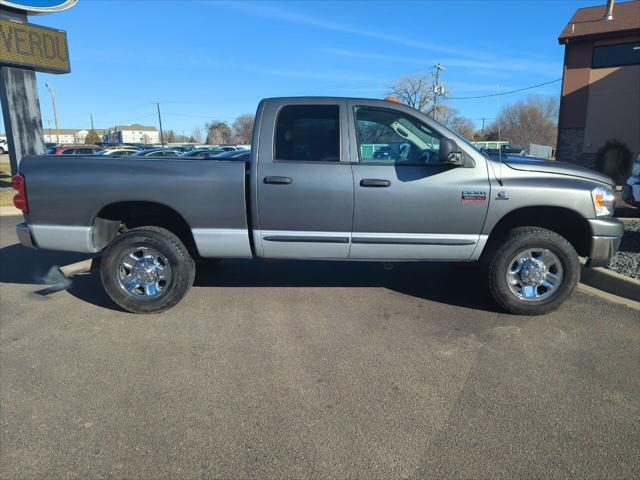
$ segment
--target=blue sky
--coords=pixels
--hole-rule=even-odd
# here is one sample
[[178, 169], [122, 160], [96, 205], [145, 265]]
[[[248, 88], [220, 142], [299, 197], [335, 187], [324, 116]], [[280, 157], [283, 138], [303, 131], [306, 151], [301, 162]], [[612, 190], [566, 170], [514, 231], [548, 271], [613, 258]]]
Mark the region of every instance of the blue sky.
[[[453, 97], [474, 96], [509, 90], [562, 78], [563, 48], [556, 42], [559, 34], [577, 8], [606, 3], [588, 0], [486, 1], [366, 1], [340, 2], [322, 1], [252, 2], [141, 0], [80, 0], [75, 8], [56, 14], [30, 17], [31, 22], [68, 31], [72, 73], [67, 75], [37, 74], [44, 128], [52, 118], [50, 96], [43, 83], [48, 80], [56, 89], [60, 128], [88, 128], [92, 112], [98, 128], [127, 123], [157, 124], [154, 101], [161, 101], [164, 128], [189, 133], [193, 127], [213, 119], [232, 120], [241, 113], [253, 113], [260, 98], [271, 96], [324, 95], [382, 98], [389, 83], [407, 73], [429, 72], [437, 61], [448, 67], [442, 77]], [[451, 101], [452, 105], [480, 125], [481, 117], [493, 118], [498, 107], [532, 93], [558, 95], [560, 82], [526, 92], [485, 99]]]

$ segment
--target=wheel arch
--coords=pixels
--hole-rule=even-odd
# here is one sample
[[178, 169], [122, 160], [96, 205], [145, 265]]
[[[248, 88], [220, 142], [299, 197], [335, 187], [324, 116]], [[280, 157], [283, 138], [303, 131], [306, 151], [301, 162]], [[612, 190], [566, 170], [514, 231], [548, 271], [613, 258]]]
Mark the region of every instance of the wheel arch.
[[529, 206], [513, 210], [503, 216], [494, 226], [489, 234], [487, 245], [502, 241], [511, 229], [519, 227], [528, 226], [544, 228], [553, 231], [562, 236], [569, 242], [580, 256], [588, 256], [591, 248], [591, 229], [586, 218], [576, 211], [566, 207], [548, 206]]
[[122, 232], [133, 228], [144, 226], [152, 226], [164, 228], [177, 236], [183, 243], [193, 257], [198, 257], [198, 252], [190, 225], [184, 217], [174, 209], [162, 203], [146, 201], [122, 201], [112, 203], [105, 206], [95, 215], [92, 223], [94, 228], [94, 242], [99, 249], [103, 248]]

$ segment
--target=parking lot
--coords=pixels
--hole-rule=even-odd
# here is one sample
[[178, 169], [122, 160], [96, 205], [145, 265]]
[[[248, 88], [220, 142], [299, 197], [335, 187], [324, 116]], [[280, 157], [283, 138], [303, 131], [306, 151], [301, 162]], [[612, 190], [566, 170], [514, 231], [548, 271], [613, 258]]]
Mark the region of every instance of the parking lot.
[[18, 217], [1, 217], [0, 244], [1, 478], [431, 478], [442, 477], [475, 478], [634, 478], [640, 473], [640, 320], [638, 312], [579, 292], [557, 312], [537, 319], [500, 314], [485, 298], [482, 282], [471, 265], [397, 264], [391, 269], [368, 263], [225, 261], [201, 268], [189, 297], [175, 308], [157, 316], [136, 316], [119, 311], [102, 292], [96, 274], [77, 278], [69, 291], [46, 292], [48, 269], [83, 258], [74, 254], [30, 250], [17, 245], [13, 230]]

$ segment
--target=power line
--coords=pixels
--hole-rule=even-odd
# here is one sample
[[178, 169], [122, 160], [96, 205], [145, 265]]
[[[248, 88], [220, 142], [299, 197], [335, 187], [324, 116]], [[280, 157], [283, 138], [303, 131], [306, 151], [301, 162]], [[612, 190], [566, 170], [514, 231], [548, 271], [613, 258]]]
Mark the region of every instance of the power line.
[[446, 97], [446, 99], [451, 100], [455, 100], [476, 99], [493, 97], [505, 95], [523, 91], [532, 89], [547, 85], [558, 82], [562, 80], [561, 78], [535, 85], [513, 90], [509, 91], [477, 96], [461, 97]]

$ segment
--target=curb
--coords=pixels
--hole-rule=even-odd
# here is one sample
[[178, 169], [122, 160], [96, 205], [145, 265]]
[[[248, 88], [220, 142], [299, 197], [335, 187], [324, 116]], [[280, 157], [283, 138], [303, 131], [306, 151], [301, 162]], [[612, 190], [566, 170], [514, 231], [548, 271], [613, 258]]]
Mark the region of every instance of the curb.
[[[584, 290], [597, 295], [599, 291], [604, 294], [603, 298], [625, 304], [633, 308], [640, 309], [640, 281], [605, 268], [586, 268], [582, 265], [580, 283], [588, 288]], [[617, 301], [609, 297], [618, 297]]]
[[640, 311], [640, 302], [632, 300], [605, 292], [596, 288], [580, 283], [577, 288], [578, 291], [595, 296], [610, 302], [618, 304], [623, 305], [629, 308]]

